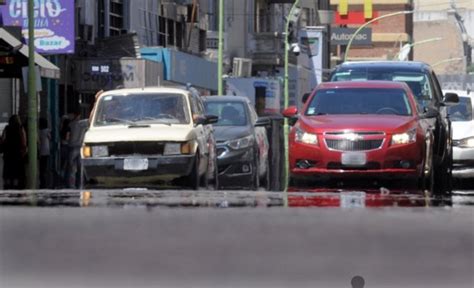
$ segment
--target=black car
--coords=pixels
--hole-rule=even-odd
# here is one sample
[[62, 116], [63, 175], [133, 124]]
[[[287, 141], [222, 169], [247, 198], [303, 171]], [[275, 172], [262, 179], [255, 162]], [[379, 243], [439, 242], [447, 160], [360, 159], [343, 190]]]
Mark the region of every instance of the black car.
[[458, 99], [457, 94], [451, 93], [447, 93], [443, 95], [439, 82], [432, 68], [427, 64], [422, 62], [406, 61], [368, 61], [366, 62], [346, 62], [337, 66], [330, 76], [330, 81], [353, 81], [378, 80], [401, 81], [407, 83], [413, 92], [419, 105], [420, 112], [435, 111], [436, 116], [432, 118], [431, 122], [433, 129], [433, 134], [435, 135], [433, 156], [434, 162], [434, 178], [435, 182], [433, 191], [435, 195], [443, 195], [450, 194], [452, 187], [451, 177], [452, 171], [452, 136], [451, 123], [448, 116], [446, 106], [457, 103]]
[[218, 175], [220, 185], [227, 184], [227, 186], [248, 186], [253, 189], [257, 189], [261, 184], [268, 189], [269, 181], [269, 143], [267, 137], [265, 126], [269, 123], [269, 119], [258, 117], [248, 98], [240, 96], [211, 96], [203, 98], [206, 112], [219, 117], [218, 122], [214, 124], [214, 135], [216, 140], [217, 154]]

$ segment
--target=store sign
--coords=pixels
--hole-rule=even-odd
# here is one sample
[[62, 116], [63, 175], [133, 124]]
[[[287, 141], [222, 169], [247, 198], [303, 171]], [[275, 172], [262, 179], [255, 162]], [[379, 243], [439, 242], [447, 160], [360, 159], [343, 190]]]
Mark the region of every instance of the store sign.
[[[75, 24], [74, 1], [68, 0], [34, 0], [34, 25], [35, 39], [34, 44], [37, 52], [43, 54], [73, 54], [75, 45]], [[28, 44], [28, 0], [6, 0], [6, 5], [0, 7], [3, 18], [3, 24], [7, 26], [18, 26], [22, 27], [22, 34]]]
[[[345, 15], [341, 15], [337, 10], [334, 17], [334, 23], [338, 25], [359, 24], [363, 24], [369, 21], [378, 17], [379, 15], [378, 11], [373, 11], [372, 14], [372, 18], [365, 18], [364, 11], [350, 11]], [[377, 24], [377, 22], [373, 22], [373, 24]]]
[[[347, 45], [349, 42], [353, 34], [356, 32], [357, 28], [331, 28], [331, 34], [330, 41], [331, 45]], [[372, 28], [362, 28], [357, 34], [352, 41], [351, 45], [358, 46], [366, 46], [372, 44]]]
[[114, 89], [120, 86], [127, 88], [136, 88], [150, 86], [158, 86], [162, 75], [163, 68], [161, 63], [150, 61], [144, 59], [128, 58], [113, 59], [97, 58], [91, 58], [87, 59], [79, 59], [74, 61], [75, 69], [74, 77], [76, 90], [84, 92], [97, 91], [102, 89], [107, 90]]

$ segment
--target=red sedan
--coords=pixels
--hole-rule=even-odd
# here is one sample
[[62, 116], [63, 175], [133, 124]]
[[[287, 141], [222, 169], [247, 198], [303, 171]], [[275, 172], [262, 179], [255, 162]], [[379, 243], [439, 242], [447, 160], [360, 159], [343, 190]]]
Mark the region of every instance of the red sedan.
[[297, 183], [301, 179], [310, 179], [344, 177], [357, 177], [366, 176], [376, 178], [389, 178], [398, 177], [418, 180], [422, 188], [432, 190], [432, 151], [433, 135], [427, 118], [436, 117], [438, 111], [429, 109], [422, 113], [418, 108], [417, 103], [410, 89], [405, 83], [385, 81], [367, 81], [361, 82], [352, 81], [348, 82], [329, 82], [320, 84], [309, 97], [300, 114], [295, 107], [290, 107], [283, 112], [284, 116], [297, 120], [289, 134], [289, 152], [290, 174], [292, 182]]

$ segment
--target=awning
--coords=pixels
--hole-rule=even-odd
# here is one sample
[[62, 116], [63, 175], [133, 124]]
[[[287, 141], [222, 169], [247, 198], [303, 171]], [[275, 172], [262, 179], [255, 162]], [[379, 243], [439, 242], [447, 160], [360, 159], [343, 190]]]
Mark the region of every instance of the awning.
[[[7, 57], [12, 59], [10, 60], [1, 61], [0, 66], [0, 78], [22, 78], [22, 67], [28, 66], [29, 48], [9, 32], [3, 28], [0, 28], [0, 42], [9, 46], [11, 46], [11, 51], [7, 54], [3, 54], [2, 57]], [[41, 77], [56, 79], [60, 79], [60, 69], [41, 55], [35, 52], [34, 57], [35, 63], [39, 68]]]

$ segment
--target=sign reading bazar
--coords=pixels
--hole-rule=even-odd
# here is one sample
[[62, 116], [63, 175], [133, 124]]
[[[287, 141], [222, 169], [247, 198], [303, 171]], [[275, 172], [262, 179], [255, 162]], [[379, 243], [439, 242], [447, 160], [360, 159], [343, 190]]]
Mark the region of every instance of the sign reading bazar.
[[[37, 52], [43, 54], [70, 54], [74, 53], [75, 39], [74, 30], [75, 24], [74, 1], [68, 0], [34, 0], [34, 27], [35, 37], [34, 44]], [[28, 44], [28, 0], [6, 0], [6, 5], [0, 7], [0, 10], [3, 17], [3, 24], [6, 26], [18, 26], [22, 27], [22, 34]]]
[[[331, 28], [331, 34], [330, 41], [331, 45], [347, 45], [353, 35], [358, 28]], [[372, 44], [372, 32], [371, 28], [362, 28], [357, 34], [353, 40], [351, 45], [358, 46], [366, 46]]]

